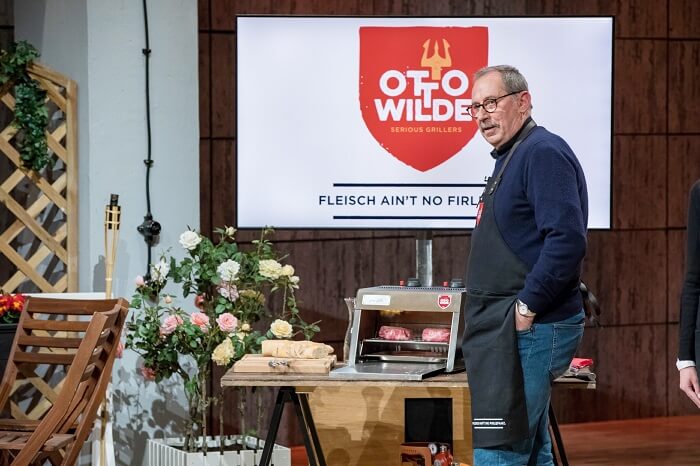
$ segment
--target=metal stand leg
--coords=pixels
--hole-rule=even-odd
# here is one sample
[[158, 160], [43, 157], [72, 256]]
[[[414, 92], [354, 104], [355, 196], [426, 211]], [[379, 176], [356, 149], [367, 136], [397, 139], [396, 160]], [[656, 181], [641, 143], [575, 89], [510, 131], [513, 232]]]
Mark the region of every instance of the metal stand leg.
[[301, 394], [297, 394], [299, 398], [301, 406], [307, 426], [311, 435], [311, 438], [319, 464], [321, 466], [327, 466], [326, 464], [321, 445], [313, 419], [308, 401], [308, 396], [305, 392]]
[[[552, 405], [550, 403], [548, 415], [549, 415], [550, 428], [554, 438], [554, 443], [562, 466], [569, 466], [568, 460], [565, 451], [563, 441]], [[557, 458], [553, 451], [553, 456], [554, 464], [558, 466]]]
[[288, 394], [285, 388], [289, 387], [281, 387], [278, 392], [269, 428], [261, 458], [260, 466], [269, 466], [275, 441], [280, 423], [283, 410]]
[[285, 403], [290, 400], [293, 403], [296, 415], [304, 440], [306, 450], [310, 466], [326, 466], [325, 460], [313, 419], [306, 394], [297, 394], [294, 387], [280, 387], [277, 396], [268, 432], [262, 454], [259, 466], [269, 466], [272, 454], [273, 447], [275, 442]]
[[305, 418], [298, 395], [294, 392], [292, 395], [292, 399], [296, 415], [303, 437], [309, 463], [310, 466], [318, 466], [316, 459], [316, 452], [312, 445], [308, 427]]

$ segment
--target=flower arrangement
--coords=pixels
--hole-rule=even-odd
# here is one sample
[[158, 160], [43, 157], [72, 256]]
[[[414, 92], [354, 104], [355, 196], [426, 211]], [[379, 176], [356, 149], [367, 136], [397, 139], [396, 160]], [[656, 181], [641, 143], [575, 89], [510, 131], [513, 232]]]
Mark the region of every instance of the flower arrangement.
[[[185, 231], [178, 240], [188, 254], [181, 261], [163, 256], [158, 263], [152, 264], [149, 278], [136, 277], [136, 291], [130, 306], [138, 310], [127, 327], [127, 346], [140, 354], [144, 362], [141, 373], [145, 379], [158, 382], [174, 375], [182, 377], [189, 408], [184, 447], [188, 452], [196, 449], [195, 438], [207, 436], [207, 412], [212, 403], [223, 405], [221, 398], [213, 398], [206, 392], [212, 363], [228, 367], [248, 353], [260, 353], [262, 341], [269, 339], [289, 339], [301, 334], [308, 340], [319, 331], [318, 322], [307, 323], [301, 318], [295, 294], [300, 284], [292, 265], [281, 263], [285, 258], [278, 255], [269, 239], [272, 229], [263, 229], [259, 238], [246, 250], [239, 247], [234, 238], [235, 228], [229, 227], [214, 231], [220, 237], [217, 243], [192, 230]], [[175, 306], [171, 295], [164, 292], [169, 278], [181, 285], [183, 297], [194, 296], [193, 313]], [[194, 372], [188, 370], [182, 359], [194, 362]], [[201, 447], [206, 450], [206, 441]]]
[[12, 294], [7, 294], [0, 290], [0, 323], [10, 324], [14, 324], [18, 322], [26, 301], [26, 297], [20, 293]]

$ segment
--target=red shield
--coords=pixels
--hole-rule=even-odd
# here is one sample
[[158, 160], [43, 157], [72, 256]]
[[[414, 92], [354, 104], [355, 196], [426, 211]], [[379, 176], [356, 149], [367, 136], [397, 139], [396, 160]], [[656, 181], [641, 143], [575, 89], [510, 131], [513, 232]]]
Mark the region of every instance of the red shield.
[[449, 295], [440, 295], [438, 298], [438, 305], [441, 309], [445, 309], [449, 307], [451, 303], [451, 296]]
[[420, 171], [427, 171], [443, 163], [463, 148], [475, 136], [477, 125], [466, 112], [466, 106], [471, 103], [471, 79], [475, 71], [487, 65], [488, 57], [488, 29], [484, 27], [360, 27], [360, 71], [359, 75], [360, 103], [363, 118], [370, 132], [381, 146], [399, 160]]

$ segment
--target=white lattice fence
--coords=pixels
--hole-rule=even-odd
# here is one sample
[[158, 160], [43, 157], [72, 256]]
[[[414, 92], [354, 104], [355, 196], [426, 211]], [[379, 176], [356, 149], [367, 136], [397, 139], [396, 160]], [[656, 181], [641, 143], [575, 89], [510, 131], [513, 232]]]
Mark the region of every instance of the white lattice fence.
[[[7, 216], [11, 219], [0, 232], [0, 251], [14, 267], [13, 273], [0, 286], [5, 292], [22, 291], [61, 292], [77, 290], [78, 243], [77, 164], [77, 87], [75, 82], [39, 64], [34, 64], [29, 68], [30, 74], [47, 92], [46, 104], [49, 111], [49, 126], [46, 133], [49, 150], [53, 164], [37, 172], [23, 167], [15, 142], [18, 130], [10, 124], [0, 131], [0, 153], [9, 163], [9, 175], [0, 181], [0, 209], [5, 209], [0, 214]], [[1, 103], [13, 111], [16, 102], [10, 91], [0, 96]]]

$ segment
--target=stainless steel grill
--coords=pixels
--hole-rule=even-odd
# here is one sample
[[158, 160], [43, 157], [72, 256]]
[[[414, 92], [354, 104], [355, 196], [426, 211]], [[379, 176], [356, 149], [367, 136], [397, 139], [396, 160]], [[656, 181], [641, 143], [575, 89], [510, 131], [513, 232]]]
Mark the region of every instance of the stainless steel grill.
[[[451, 372], [463, 369], [460, 346], [463, 332], [462, 315], [466, 297], [464, 288], [434, 287], [379, 286], [359, 289], [353, 305], [350, 345], [347, 365], [330, 372], [332, 378], [359, 379], [420, 380], [440, 372]], [[392, 340], [379, 337], [379, 329], [383, 326], [400, 327], [412, 332], [412, 338], [405, 340]], [[422, 341], [420, 337], [425, 328], [449, 329], [449, 342]]]

